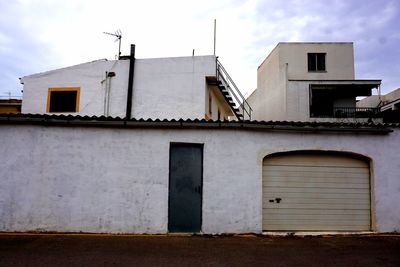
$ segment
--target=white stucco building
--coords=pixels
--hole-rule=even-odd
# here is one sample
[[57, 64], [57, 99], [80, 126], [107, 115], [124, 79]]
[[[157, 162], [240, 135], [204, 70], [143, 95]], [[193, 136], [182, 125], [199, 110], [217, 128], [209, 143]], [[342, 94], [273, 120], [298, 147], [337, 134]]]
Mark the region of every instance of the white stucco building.
[[243, 113], [239, 108], [240, 103], [228, 78], [220, 71], [222, 67], [215, 56], [201, 56], [166, 58], [135, 59], [133, 46], [130, 56], [123, 57], [119, 60], [99, 60], [69, 67], [26, 76], [20, 79], [23, 86], [23, 96], [22, 113], [41, 114], [66, 114], [86, 116], [103, 116], [154, 119], [244, 119]]
[[373, 89], [378, 89], [381, 84], [381, 80], [355, 80], [353, 43], [279, 43], [261, 64], [258, 68], [257, 81], [257, 89], [247, 99], [253, 110], [252, 119], [259, 120], [319, 121], [341, 121], [346, 120], [353, 121], [357, 118], [363, 120], [369, 119], [369, 113], [375, 110], [367, 108], [356, 110], [356, 96], [370, 96]]
[[[329, 122], [332, 109], [345, 111], [345, 107], [354, 108], [356, 95], [367, 95], [380, 84], [380, 80], [355, 80], [352, 43], [322, 43], [292, 44], [280, 43], [258, 69], [258, 89], [247, 99], [253, 107], [252, 118], [265, 121], [248, 120], [252, 109], [241, 98], [229, 76], [214, 56], [191, 57], [135, 60], [134, 55], [114, 61], [102, 60], [24, 77], [20, 80], [24, 85], [23, 114], [0, 114], [0, 231], [38, 231], [114, 233], [169, 233], [174, 232], [207, 233], [259, 233], [273, 231], [400, 232], [400, 155], [397, 148], [400, 141], [400, 124], [364, 123], [353, 120]], [[237, 120], [221, 120], [234, 115]]]

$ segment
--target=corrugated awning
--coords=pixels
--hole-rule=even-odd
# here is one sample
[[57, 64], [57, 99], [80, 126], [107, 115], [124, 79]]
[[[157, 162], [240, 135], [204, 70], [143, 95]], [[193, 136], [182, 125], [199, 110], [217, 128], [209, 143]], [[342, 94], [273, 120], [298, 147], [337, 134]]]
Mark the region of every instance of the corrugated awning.
[[99, 127], [110, 128], [156, 128], [179, 129], [225, 129], [240, 130], [263, 131], [309, 132], [346, 132], [380, 134], [386, 134], [394, 131], [390, 128], [400, 128], [400, 123], [383, 123], [337, 122], [305, 122], [283, 121], [220, 121], [192, 119], [169, 120], [151, 119], [126, 119], [118, 117], [91, 116], [56, 115], [34, 114], [0, 114], [0, 125], [34, 125], [57, 126]]

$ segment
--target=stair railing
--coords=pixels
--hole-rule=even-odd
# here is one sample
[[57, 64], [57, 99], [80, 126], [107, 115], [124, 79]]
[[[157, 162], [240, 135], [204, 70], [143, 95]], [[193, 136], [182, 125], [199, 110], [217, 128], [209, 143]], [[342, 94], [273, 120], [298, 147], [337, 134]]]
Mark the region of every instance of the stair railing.
[[248, 119], [249, 121], [251, 118], [252, 109], [251, 107], [230, 76], [226, 70], [219, 61], [217, 56], [216, 61], [216, 74], [217, 80], [221, 82], [227, 89], [228, 91], [233, 97], [236, 107], [240, 110], [244, 120]]

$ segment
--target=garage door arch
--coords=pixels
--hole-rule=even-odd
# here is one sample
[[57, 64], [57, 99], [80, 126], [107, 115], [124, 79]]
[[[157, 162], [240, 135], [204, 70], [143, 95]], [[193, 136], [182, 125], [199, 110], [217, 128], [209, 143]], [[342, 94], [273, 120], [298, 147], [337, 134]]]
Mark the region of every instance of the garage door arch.
[[371, 231], [371, 205], [370, 166], [368, 158], [357, 154], [351, 153], [331, 151], [305, 151], [296, 151], [277, 153], [266, 156], [263, 160], [263, 167], [262, 174], [263, 212], [262, 227], [264, 231]]

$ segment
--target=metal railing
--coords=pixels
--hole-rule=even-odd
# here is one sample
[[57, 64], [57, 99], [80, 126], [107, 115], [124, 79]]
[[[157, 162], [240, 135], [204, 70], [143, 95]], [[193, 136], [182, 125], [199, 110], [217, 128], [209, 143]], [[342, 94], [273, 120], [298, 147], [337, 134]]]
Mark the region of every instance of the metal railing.
[[249, 104], [232, 79], [226, 70], [219, 61], [217, 57], [216, 60], [216, 76], [217, 80], [221, 82], [223, 86], [225, 86], [227, 89], [230, 95], [231, 95], [236, 107], [241, 113], [243, 117], [242, 119], [244, 120], [248, 119], [249, 121], [251, 118], [252, 109]]
[[336, 118], [374, 118], [379, 117], [379, 108], [363, 107], [334, 107], [333, 110], [333, 116]]

